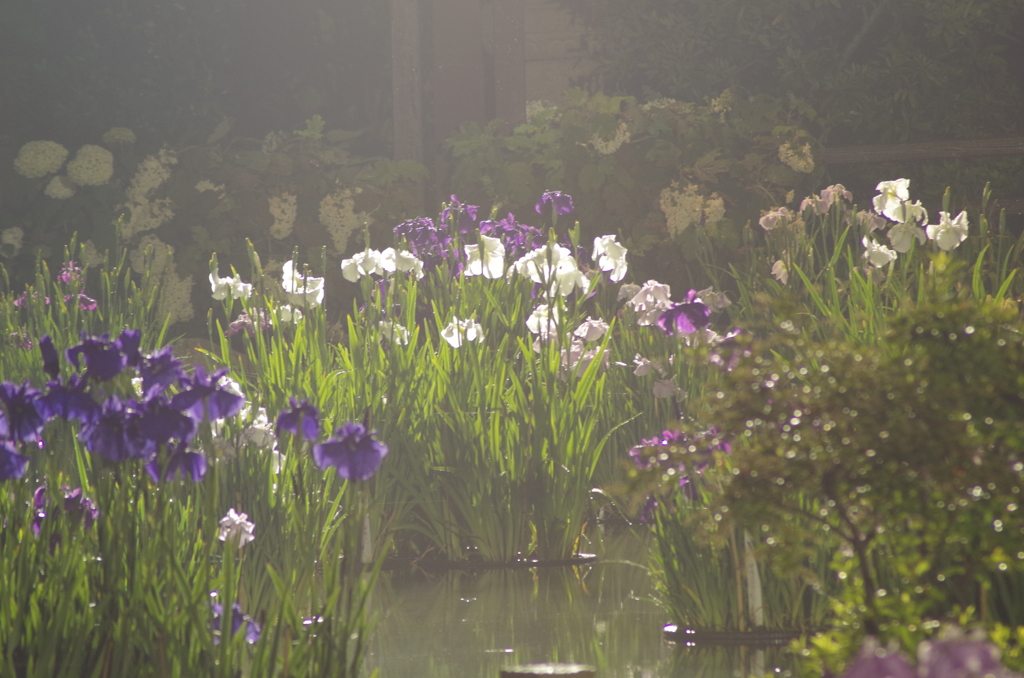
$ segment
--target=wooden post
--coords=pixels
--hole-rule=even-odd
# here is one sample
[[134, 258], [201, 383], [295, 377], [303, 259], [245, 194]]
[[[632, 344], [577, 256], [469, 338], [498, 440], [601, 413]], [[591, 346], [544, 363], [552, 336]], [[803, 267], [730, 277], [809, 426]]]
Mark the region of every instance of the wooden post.
[[393, 125], [393, 155], [395, 160], [412, 160], [423, 163], [424, 159], [422, 88], [422, 51], [420, 37], [421, 19], [418, 0], [391, 0], [391, 38]]
[[525, 54], [525, 17], [524, 0], [493, 0], [493, 18], [494, 94], [496, 117], [501, 119], [515, 126], [526, 122], [526, 77]]
[[432, 70], [430, 87], [433, 114], [432, 145], [436, 148], [465, 122], [486, 123], [485, 108], [485, 54], [482, 39], [481, 0], [432, 0]]

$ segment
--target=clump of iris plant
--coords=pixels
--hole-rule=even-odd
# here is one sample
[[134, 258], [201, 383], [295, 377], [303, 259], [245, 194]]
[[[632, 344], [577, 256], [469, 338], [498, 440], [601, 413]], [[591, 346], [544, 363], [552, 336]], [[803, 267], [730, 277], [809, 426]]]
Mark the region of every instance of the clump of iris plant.
[[[27, 444], [41, 444], [46, 421], [56, 418], [78, 422], [78, 437], [90, 453], [116, 463], [140, 459], [153, 481], [166, 481], [182, 475], [198, 482], [206, 472], [206, 457], [190, 448], [201, 425], [239, 413], [246, 399], [221, 383], [226, 368], [207, 375], [200, 365], [189, 375], [167, 347], [145, 356], [140, 351], [141, 331], [126, 329], [116, 338], [83, 335], [81, 343], [66, 350], [65, 359], [76, 372], [62, 378], [60, 355], [49, 336], [42, 337], [39, 343], [44, 372], [52, 379], [42, 393], [27, 384], [0, 383], [0, 480], [23, 477], [29, 460], [23, 453]], [[141, 392], [129, 397], [112, 391], [107, 385], [131, 367], [141, 384]]]

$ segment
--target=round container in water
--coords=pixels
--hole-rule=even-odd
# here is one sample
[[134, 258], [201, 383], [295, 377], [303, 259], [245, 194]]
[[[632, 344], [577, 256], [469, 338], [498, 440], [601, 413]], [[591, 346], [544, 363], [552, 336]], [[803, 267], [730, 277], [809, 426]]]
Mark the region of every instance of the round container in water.
[[500, 674], [500, 678], [534, 678], [540, 676], [560, 676], [564, 678], [594, 678], [596, 669], [592, 666], [577, 664], [552, 663], [513, 666], [502, 670]]

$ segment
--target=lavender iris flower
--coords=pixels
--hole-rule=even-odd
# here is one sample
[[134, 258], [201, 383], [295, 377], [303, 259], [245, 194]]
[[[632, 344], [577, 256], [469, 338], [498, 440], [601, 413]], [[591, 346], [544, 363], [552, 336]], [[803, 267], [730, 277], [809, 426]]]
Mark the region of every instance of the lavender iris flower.
[[660, 315], [655, 324], [669, 335], [678, 332], [689, 334], [710, 324], [710, 309], [698, 299], [696, 290], [690, 290], [684, 301], [674, 305]]
[[59, 356], [55, 348], [51, 337], [47, 334], [40, 339], [39, 344], [44, 364], [43, 368], [45, 373], [52, 379], [56, 379], [59, 374]]
[[313, 441], [319, 436], [318, 415], [317, 408], [308, 402], [308, 398], [299, 402], [293, 397], [289, 397], [290, 406], [279, 413], [276, 422], [276, 432], [279, 437], [283, 430], [295, 436], [301, 436], [309, 441]]
[[19, 454], [16, 447], [9, 441], [5, 440], [0, 440], [0, 481], [15, 479], [20, 479], [25, 473], [29, 459]]
[[855, 660], [847, 668], [841, 678], [918, 678], [918, 674], [903, 654], [894, 649], [881, 649], [875, 639], [869, 638]]
[[337, 430], [327, 442], [314, 445], [312, 451], [313, 458], [318, 467], [324, 470], [332, 466], [336, 467], [339, 477], [348, 480], [360, 481], [368, 479], [374, 475], [382, 460], [388, 453], [387, 446], [374, 438], [374, 432], [370, 431], [361, 423], [349, 422]]
[[45, 420], [37, 409], [36, 402], [39, 392], [31, 387], [27, 381], [20, 387], [8, 382], [2, 382], [0, 386], [0, 431], [0, 437], [20, 442], [32, 442], [37, 440], [45, 424]]
[[535, 206], [535, 211], [539, 214], [543, 214], [544, 206], [548, 204], [552, 205], [556, 215], [560, 216], [568, 214], [572, 212], [574, 208], [572, 197], [559, 191], [549, 191], [542, 194]]

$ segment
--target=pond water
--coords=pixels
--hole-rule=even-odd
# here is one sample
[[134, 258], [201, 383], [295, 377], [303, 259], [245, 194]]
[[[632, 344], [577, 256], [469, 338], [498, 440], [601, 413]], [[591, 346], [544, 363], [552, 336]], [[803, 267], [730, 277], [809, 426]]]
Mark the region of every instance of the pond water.
[[687, 648], [665, 641], [662, 630], [668, 616], [654, 601], [654, 590], [646, 567], [648, 542], [645, 538], [627, 532], [605, 537], [599, 547], [600, 559], [593, 564], [579, 567], [554, 567], [519, 570], [449, 571], [442, 573], [396, 571], [383, 573], [372, 600], [377, 619], [370, 646], [369, 669], [379, 669], [379, 678], [498, 678], [501, 669], [514, 664], [558, 661], [595, 665], [598, 678], [734, 677], [767, 672], [785, 675], [787, 659], [780, 649], [761, 651], [745, 648]]

